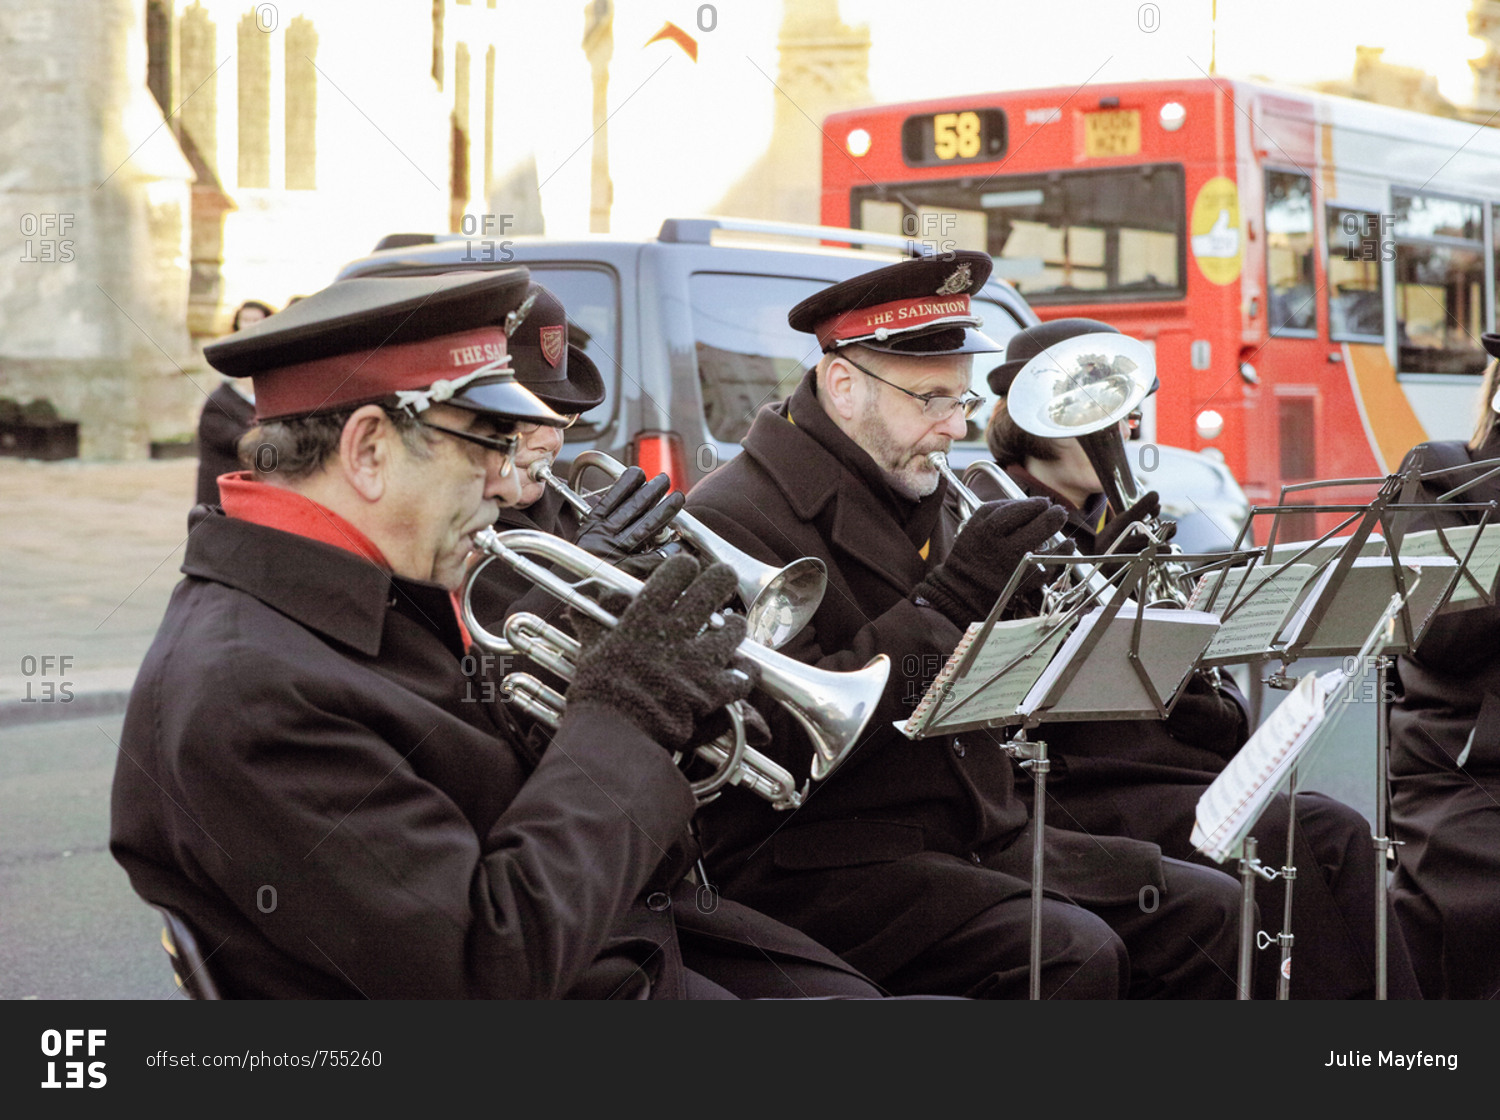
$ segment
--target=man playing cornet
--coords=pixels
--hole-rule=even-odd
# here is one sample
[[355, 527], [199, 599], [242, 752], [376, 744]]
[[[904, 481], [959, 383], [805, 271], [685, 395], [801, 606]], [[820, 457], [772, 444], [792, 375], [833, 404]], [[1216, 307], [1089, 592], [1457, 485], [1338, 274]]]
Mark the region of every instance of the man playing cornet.
[[[520, 421], [515, 465], [520, 490], [515, 502], [500, 509], [496, 530], [527, 528], [554, 534], [615, 565], [649, 547], [683, 505], [684, 494], [670, 491], [670, 481], [664, 473], [648, 479], [639, 467], [630, 467], [584, 512], [545, 479], [564, 448], [565, 431], [606, 400], [605, 383], [597, 367], [572, 337], [564, 306], [548, 288], [532, 282], [522, 303], [529, 306], [510, 340], [511, 369], [519, 383], [562, 417], [562, 425]], [[469, 593], [476, 618], [497, 633], [504, 618], [517, 610], [533, 613], [555, 624], [563, 620], [562, 604], [502, 563], [490, 562], [478, 572]], [[624, 566], [642, 575], [651, 563], [641, 559]]]
[[238, 998], [684, 997], [878, 995], [876, 988], [818, 944], [756, 912], [696, 893], [671, 855], [697, 804], [670, 754], [700, 740], [698, 724], [749, 693], [758, 670], [738, 654], [745, 624], [714, 614], [735, 590], [733, 573], [680, 556], [663, 564], [613, 626], [587, 629], [563, 724], [541, 753], [527, 753], [481, 659], [469, 652], [453, 601], [474, 537], [518, 496], [515, 425], [563, 422], [507, 372], [505, 314], [521, 305], [529, 275], [519, 268], [480, 274], [350, 279], [308, 297], [272, 319], [206, 348], [206, 358], [223, 373], [254, 378], [259, 423], [257, 470], [224, 478], [222, 508], [195, 511], [180, 583], [137, 679], [126, 717], [112, 798], [111, 849], [143, 899], [179, 912], [195, 930], [219, 990]]
[[[823, 356], [786, 401], [760, 410], [738, 456], [693, 487], [686, 509], [731, 543], [769, 563], [816, 556], [828, 567], [828, 589], [812, 622], [781, 651], [823, 669], [848, 670], [883, 652], [894, 669], [862, 741], [793, 814], [779, 816], [754, 797], [731, 789], [701, 814], [709, 874], [726, 894], [773, 914], [828, 944], [892, 991], [1024, 998], [1029, 986], [1032, 846], [1026, 807], [1015, 795], [1010, 759], [987, 733], [911, 742], [890, 726], [907, 715], [969, 624], [986, 617], [1021, 559], [1062, 527], [1064, 512], [1046, 500], [987, 503], [956, 534], [957, 512], [928, 456], [962, 437], [979, 398], [969, 391], [972, 355], [1001, 349], [981, 332], [969, 300], [988, 279], [992, 260], [981, 252], [903, 261], [830, 287], [791, 309], [790, 324], [817, 337]], [[1047, 829], [1042, 928], [1043, 998], [1219, 998], [1233, 995], [1239, 891], [1219, 873], [1163, 858], [1155, 845], [1135, 840], [1085, 837]], [[769, 753], [794, 773], [808, 773], [810, 750], [793, 722], [767, 708], [774, 734]]]

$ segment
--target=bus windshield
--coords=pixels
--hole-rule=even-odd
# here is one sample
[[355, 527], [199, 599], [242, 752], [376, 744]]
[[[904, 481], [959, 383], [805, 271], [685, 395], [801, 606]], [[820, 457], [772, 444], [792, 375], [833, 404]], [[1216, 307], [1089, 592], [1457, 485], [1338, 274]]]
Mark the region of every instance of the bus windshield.
[[1184, 297], [1185, 176], [1181, 164], [1150, 164], [1127, 167], [896, 184], [863, 185], [852, 190], [853, 216], [858, 228], [953, 243], [952, 248], [985, 250], [995, 259], [995, 275], [1011, 282], [1034, 304], [1105, 300], [1171, 299]]

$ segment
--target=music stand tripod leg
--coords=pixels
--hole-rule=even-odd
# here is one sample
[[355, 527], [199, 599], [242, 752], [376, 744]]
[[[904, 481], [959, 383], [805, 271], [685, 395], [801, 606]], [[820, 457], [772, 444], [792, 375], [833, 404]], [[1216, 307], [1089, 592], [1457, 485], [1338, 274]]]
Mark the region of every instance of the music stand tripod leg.
[[1050, 769], [1050, 762], [1046, 757], [1046, 742], [1026, 740], [1023, 733], [1012, 741], [1010, 749], [1021, 760], [1020, 766], [1029, 772], [1034, 786], [1031, 912], [1029, 999], [1041, 1000], [1041, 956], [1042, 934], [1041, 925], [1043, 890], [1045, 794], [1046, 776]]
[[1240, 937], [1237, 984], [1237, 1000], [1251, 1000], [1251, 981], [1255, 940], [1255, 906], [1254, 891], [1257, 862], [1257, 842], [1254, 836], [1247, 836], [1243, 842], [1243, 849], [1239, 867], [1242, 889], [1240, 921]]
[[1374, 837], [1376, 886], [1375, 899], [1376, 1000], [1388, 999], [1387, 985], [1388, 855], [1393, 844], [1388, 836], [1389, 755], [1390, 751], [1388, 716], [1385, 706], [1391, 657], [1376, 656], [1377, 692], [1376, 734], [1377, 750], [1376, 833]]

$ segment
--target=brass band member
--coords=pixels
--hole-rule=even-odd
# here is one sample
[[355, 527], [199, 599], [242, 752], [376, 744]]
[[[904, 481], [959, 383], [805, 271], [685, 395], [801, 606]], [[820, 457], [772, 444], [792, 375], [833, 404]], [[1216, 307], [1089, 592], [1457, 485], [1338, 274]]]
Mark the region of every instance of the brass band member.
[[[1191, 677], [1165, 721], [1057, 722], [1044, 729], [1052, 764], [1046, 788], [1056, 824], [1093, 833], [1125, 835], [1155, 842], [1166, 855], [1203, 864], [1236, 878], [1237, 866], [1219, 864], [1196, 852], [1190, 840], [1197, 801], [1248, 737], [1250, 729], [1246, 699], [1231, 679], [1200, 670]], [[1375, 993], [1375, 866], [1370, 824], [1357, 810], [1325, 794], [1297, 793], [1295, 865], [1299, 872], [1292, 895], [1293, 974], [1288, 993], [1295, 999], [1372, 999]], [[1107, 323], [1077, 318], [1047, 322], [1011, 337], [1003, 362], [988, 374], [989, 388], [999, 398], [985, 433], [994, 461], [1029, 494], [1045, 496], [1069, 511], [1064, 531], [1084, 554], [1100, 555], [1119, 537], [1119, 550], [1131, 551], [1130, 530], [1142, 517], [1159, 513], [1159, 498], [1154, 490], [1123, 514], [1110, 508], [1094, 468], [1078, 440], [1042, 438], [1021, 429], [1008, 413], [1005, 399], [1019, 370], [1050, 346], [1087, 333], [1119, 333]], [[1288, 798], [1279, 794], [1254, 827], [1260, 862], [1274, 868], [1285, 865]], [[1419, 998], [1410, 962], [1398, 930], [1388, 937], [1387, 991], [1390, 998]], [[1257, 879], [1256, 896], [1263, 916], [1280, 929], [1284, 884]], [[1276, 998], [1278, 969], [1260, 953], [1253, 980], [1255, 998]], [[997, 483], [976, 473], [971, 488], [982, 498], [1000, 493]]]
[[[1029, 984], [1031, 843], [1026, 806], [1015, 794], [1011, 761], [991, 734], [910, 742], [890, 725], [908, 714], [969, 623], [986, 616], [1022, 555], [1046, 541], [1064, 522], [1064, 510], [1045, 500], [988, 503], [955, 535], [957, 507], [945, 503], [946, 485], [924, 457], [961, 436], [978, 397], [969, 391], [973, 355], [1001, 349], [980, 331], [971, 303], [993, 266], [984, 253], [960, 252], [946, 257], [907, 260], [831, 286], [790, 310], [789, 323], [816, 337], [824, 354], [787, 400], [759, 411], [739, 455], [694, 486], [686, 508], [732, 544], [771, 564], [814, 555], [827, 565], [829, 586], [814, 620], [781, 651], [824, 669], [851, 669], [884, 652], [894, 663], [889, 684], [862, 743], [789, 818], [733, 789], [701, 814], [709, 874], [729, 897], [754, 905], [822, 940], [892, 991], [1024, 999]], [[1216, 872], [1163, 857], [1154, 843], [1087, 836], [1048, 828], [1041, 985], [1044, 998], [1231, 997], [1237, 944], [1238, 889]], [[769, 710], [775, 760], [798, 775], [808, 773], [810, 749], [794, 723]], [[1161, 902], [1149, 914], [1139, 903], [1145, 889]]]
[[559, 425], [562, 420], [505, 371], [507, 333], [494, 322], [522, 302], [529, 275], [519, 268], [487, 273], [343, 280], [205, 351], [216, 369], [253, 380], [260, 428], [256, 470], [223, 479], [223, 507], [196, 509], [180, 583], [131, 693], [112, 796], [111, 849], [143, 899], [183, 915], [202, 941], [214, 981], [227, 996], [252, 998], [675, 997], [878, 995], [876, 987], [808, 938], [738, 905], [701, 906], [667, 854], [688, 828], [697, 800], [668, 753], [696, 740], [696, 724], [750, 692], [757, 668], [738, 654], [743, 620], [706, 625], [735, 589], [733, 572], [676, 556], [661, 566], [612, 629], [589, 629], [562, 725], [540, 756], [526, 754], [479, 659], [468, 655], [453, 600], [474, 535], [518, 497], [514, 426], [519, 422]]
[[[1415, 956], [1422, 991], [1427, 998], [1492, 999], [1500, 995], [1500, 947], [1493, 936], [1500, 913], [1500, 676], [1500, 607], [1480, 607], [1438, 617], [1414, 654], [1397, 658], [1394, 674], [1395, 696], [1390, 709], [1390, 817], [1399, 865], [1391, 889], [1399, 924]], [[1500, 356], [1500, 335], [1484, 334], [1481, 341], [1492, 358], [1482, 383], [1476, 432], [1469, 441], [1430, 442], [1413, 448], [1402, 468], [1420, 460], [1422, 471], [1442, 470], [1500, 458], [1500, 425], [1496, 424], [1497, 360]], [[1448, 511], [1435, 506], [1414, 519], [1409, 531], [1478, 523], [1478, 511]], [[1485, 472], [1476, 467], [1435, 477], [1424, 489], [1428, 502]], [[1477, 484], [1455, 500], [1468, 503], [1500, 500], [1500, 481], [1492, 478]]]

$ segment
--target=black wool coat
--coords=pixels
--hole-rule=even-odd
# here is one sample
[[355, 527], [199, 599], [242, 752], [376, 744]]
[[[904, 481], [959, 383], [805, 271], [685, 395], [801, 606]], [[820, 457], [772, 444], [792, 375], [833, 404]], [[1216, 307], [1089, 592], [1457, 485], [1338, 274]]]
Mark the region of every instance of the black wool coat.
[[[1500, 812], [1500, 607], [1481, 607], [1439, 616], [1412, 655], [1398, 657], [1393, 674], [1394, 698], [1389, 710], [1391, 835], [1397, 843], [1398, 871], [1391, 890], [1401, 924], [1422, 966], [1421, 982], [1427, 998], [1495, 998], [1500, 991]], [[1406, 466], [1420, 453], [1425, 471], [1500, 457], [1500, 439], [1493, 439], [1476, 453], [1456, 443], [1421, 445], [1409, 453]], [[1411, 530], [1477, 523], [1480, 513], [1434, 509], [1416, 515]], [[1427, 501], [1482, 472], [1470, 471], [1435, 479], [1424, 488]], [[1500, 502], [1500, 479], [1480, 483], [1457, 501]]]
[[[810, 375], [787, 401], [761, 410], [744, 441], [742, 453], [704, 478], [689, 493], [686, 508], [727, 541], [765, 562], [784, 564], [808, 555], [822, 560], [828, 569], [828, 589], [812, 622], [780, 652], [829, 673], [857, 670], [879, 654], [889, 659], [890, 677], [855, 748], [826, 780], [815, 784], [801, 809], [779, 812], [752, 795], [732, 788], [700, 814], [709, 874], [727, 895], [799, 927], [877, 979], [893, 971], [991, 905], [1030, 892], [1031, 847], [1027, 805], [1016, 796], [1011, 760], [991, 733], [908, 741], [891, 723], [907, 717], [961, 635], [945, 616], [910, 599], [916, 584], [950, 551], [957, 522], [957, 505], [945, 501], [945, 490], [914, 504], [891, 493], [871, 460], [835, 428], [815, 399]], [[1153, 844], [1047, 830], [1045, 885], [1086, 905], [1134, 901], [1145, 884], [1161, 885], [1160, 852]], [[763, 704], [773, 735], [767, 753], [801, 780], [808, 775], [813, 749], [783, 705]]]
[[[1170, 857], [1195, 859], [1191, 836], [1197, 803], [1203, 791], [1249, 736], [1248, 705], [1239, 689], [1226, 678], [1219, 693], [1223, 699], [1215, 718], [1181, 726], [1181, 721], [1139, 720], [1060, 722], [1042, 725], [1037, 734], [1046, 741], [1051, 765], [1046, 789], [1058, 812], [1053, 821], [1060, 826], [1152, 840]], [[1081, 512], [1025, 472], [1011, 469], [1010, 474], [1029, 494], [1044, 495], [1070, 508], [1064, 531], [1084, 555], [1093, 554], [1096, 530], [1105, 511], [1103, 495], [1098, 495]], [[979, 475], [971, 485], [978, 496], [990, 501], [1002, 496], [997, 484]], [[1207, 681], [1199, 674], [1188, 685], [1202, 696], [1208, 693]]]
[[219, 988], [238, 998], [537, 998], [635, 995], [684, 996], [692, 979], [680, 953], [690, 934], [763, 965], [767, 950], [854, 979], [859, 991], [874, 992], [852, 969], [802, 935], [730, 902], [704, 908], [664, 856], [684, 834], [697, 806], [687, 781], [662, 748], [608, 708], [576, 704], [541, 757], [528, 757], [497, 699], [495, 682], [480, 658], [466, 656], [449, 594], [437, 585], [388, 575], [354, 553], [201, 508], [195, 511], [180, 582], [131, 693], [112, 793], [110, 845], [140, 896], [181, 912], [197, 930]]
[[197, 435], [199, 456], [196, 490], [197, 504], [218, 505], [220, 500], [217, 481], [220, 475], [242, 470], [236, 451], [240, 438], [254, 426], [255, 405], [239, 394], [227, 381], [223, 381], [209, 396], [200, 415]]

